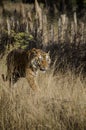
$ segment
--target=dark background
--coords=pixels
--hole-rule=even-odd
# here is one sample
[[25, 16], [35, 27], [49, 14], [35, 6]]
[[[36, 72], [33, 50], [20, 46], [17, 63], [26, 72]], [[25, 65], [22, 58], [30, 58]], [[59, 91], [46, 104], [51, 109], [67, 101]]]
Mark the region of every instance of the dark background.
[[[63, 13], [69, 11], [73, 12], [71, 11], [77, 11], [77, 13], [83, 13], [81, 14], [85, 13], [86, 9], [86, 0], [38, 0], [39, 3], [44, 3], [45, 6], [49, 7], [49, 8], [52, 12], [54, 8], [56, 5], [56, 7], [59, 11]], [[6, 1], [11, 2], [17, 2], [30, 3], [34, 3], [35, 0], [0, 0], [0, 4], [2, 7], [4, 1], [5, 3], [5, 1], [8, 2]]]

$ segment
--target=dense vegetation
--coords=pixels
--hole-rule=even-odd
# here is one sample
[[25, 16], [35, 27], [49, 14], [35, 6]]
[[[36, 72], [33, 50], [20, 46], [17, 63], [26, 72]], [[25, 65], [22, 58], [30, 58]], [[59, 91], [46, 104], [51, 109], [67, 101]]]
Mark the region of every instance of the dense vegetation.
[[[32, 0], [6, 0], [4, 3], [4, 0], [0, 0], [0, 130], [86, 130], [86, 17], [85, 13], [86, 5], [86, 0], [57, 0], [42, 0], [38, 0], [39, 2]], [[51, 64], [50, 68], [48, 72], [43, 74], [40, 73], [37, 78], [37, 81], [40, 87], [39, 91], [33, 92], [27, 82], [24, 78], [20, 78], [16, 84], [10, 88], [9, 87], [8, 82], [4, 82], [1, 76], [2, 74], [6, 75], [6, 58], [8, 54], [12, 49], [16, 48], [20, 48], [28, 50], [34, 47], [43, 49], [45, 51], [50, 51], [51, 60]]]
[[[29, 49], [34, 47], [43, 49], [45, 48], [51, 50], [52, 63], [53, 62], [57, 59], [56, 66], [56, 71], [59, 68], [64, 71], [65, 69], [70, 68], [70, 70], [75, 70], [76, 72], [85, 73], [86, 71], [86, 64], [85, 60], [86, 54], [86, 36], [85, 38], [86, 29], [85, 16], [83, 12], [83, 18], [78, 19], [77, 14], [77, 12], [71, 12], [72, 14], [68, 16], [65, 10], [63, 14], [54, 12], [54, 15], [50, 14], [50, 11], [45, 7], [40, 4], [41, 5], [39, 5], [36, 0], [35, 3], [30, 5], [31, 4], [11, 3], [3, 3], [3, 7], [1, 13], [0, 36], [1, 34], [0, 41], [0, 51], [1, 57], [3, 56], [5, 51], [8, 48], [10, 51], [10, 47], [17, 48]], [[58, 67], [58, 62], [60, 62]], [[58, 58], [56, 57], [58, 54]], [[84, 10], [84, 5], [83, 8]]]

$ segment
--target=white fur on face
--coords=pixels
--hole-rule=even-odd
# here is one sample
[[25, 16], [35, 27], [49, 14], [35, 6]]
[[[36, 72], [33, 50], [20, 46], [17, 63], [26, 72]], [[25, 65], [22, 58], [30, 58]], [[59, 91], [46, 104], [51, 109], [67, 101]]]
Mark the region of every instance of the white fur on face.
[[51, 59], [50, 61], [50, 56], [48, 55], [46, 55], [46, 59], [50, 65]]

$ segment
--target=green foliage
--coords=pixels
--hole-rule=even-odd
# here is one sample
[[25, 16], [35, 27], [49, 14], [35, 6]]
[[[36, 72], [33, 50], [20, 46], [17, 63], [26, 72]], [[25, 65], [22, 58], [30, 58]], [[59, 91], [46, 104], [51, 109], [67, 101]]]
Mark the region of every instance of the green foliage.
[[15, 44], [18, 49], [18, 47], [24, 49], [28, 46], [29, 42], [33, 40], [34, 39], [32, 35], [24, 32], [17, 32], [19, 33], [15, 33], [14, 38]]
[[[7, 44], [8, 45], [12, 44], [15, 48], [19, 48], [26, 49], [30, 44], [30, 43], [34, 41], [34, 37], [30, 34], [25, 32], [16, 32], [13, 30], [12, 29], [9, 33], [8, 30], [5, 29], [3, 30], [2, 41], [4, 41], [4, 44], [5, 48]], [[6, 44], [5, 45], [5, 43], [6, 43]]]

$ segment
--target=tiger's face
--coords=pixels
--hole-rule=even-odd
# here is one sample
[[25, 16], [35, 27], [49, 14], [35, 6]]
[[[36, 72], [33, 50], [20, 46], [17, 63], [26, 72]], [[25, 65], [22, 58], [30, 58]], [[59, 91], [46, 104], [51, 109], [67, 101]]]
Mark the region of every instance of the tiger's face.
[[39, 49], [32, 49], [31, 54], [30, 58], [31, 57], [32, 58], [31, 62], [31, 66], [33, 70], [36, 70], [45, 71], [49, 68], [50, 62], [51, 61], [50, 58], [49, 53], [47, 53]]

